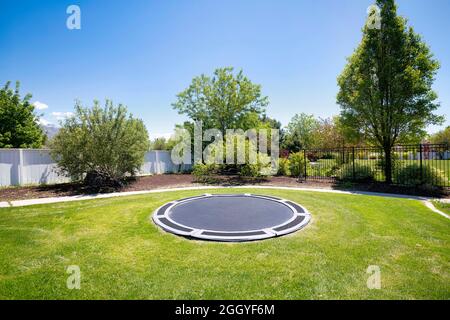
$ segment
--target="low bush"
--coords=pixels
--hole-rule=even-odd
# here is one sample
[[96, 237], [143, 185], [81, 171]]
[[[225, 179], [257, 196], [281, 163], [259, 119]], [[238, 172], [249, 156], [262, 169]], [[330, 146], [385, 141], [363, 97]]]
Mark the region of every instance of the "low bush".
[[279, 158], [278, 163], [278, 168], [277, 175], [282, 176], [289, 176], [291, 175], [290, 168], [290, 160], [287, 158]]
[[307, 158], [306, 160], [303, 152], [296, 152], [298, 153], [294, 153], [289, 156], [289, 160], [290, 164], [289, 167], [291, 175], [294, 176], [298, 177], [300, 176], [304, 176], [305, 170], [305, 166], [307, 166], [309, 162]]
[[342, 180], [346, 181], [367, 182], [373, 181], [375, 178], [375, 174], [374, 170], [370, 166], [362, 164], [356, 163], [353, 166], [353, 163], [349, 163], [343, 165], [336, 173], [337, 177]]
[[338, 172], [341, 167], [340, 165], [333, 165], [333, 166], [325, 171], [325, 176], [328, 177], [335, 177], [337, 172]]
[[251, 177], [253, 178], [272, 175], [271, 159], [268, 155], [260, 153], [258, 153], [257, 158], [257, 163], [253, 164], [247, 163], [241, 166], [239, 174], [244, 177]]
[[431, 166], [423, 166], [421, 169], [419, 164], [412, 164], [405, 167], [399, 169], [397, 174], [394, 178], [398, 184], [416, 186], [423, 185], [427, 185], [431, 186], [435, 185], [440, 185], [442, 186], [448, 184], [448, 179], [445, 175], [443, 171]]
[[207, 183], [212, 182], [213, 178], [213, 176], [217, 174], [219, 170], [220, 169], [218, 165], [214, 164], [206, 164], [200, 163], [202, 164], [195, 164], [192, 169], [192, 174], [194, 177], [194, 181]]
[[258, 177], [260, 176], [258, 164], [246, 164], [241, 166], [239, 174], [244, 177]]

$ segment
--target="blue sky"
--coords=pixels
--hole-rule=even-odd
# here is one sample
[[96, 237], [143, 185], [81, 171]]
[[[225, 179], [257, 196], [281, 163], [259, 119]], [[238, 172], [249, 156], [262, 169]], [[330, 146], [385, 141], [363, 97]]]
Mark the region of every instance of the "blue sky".
[[[264, 94], [269, 96], [270, 104], [266, 114], [281, 121], [285, 125], [295, 113], [304, 112], [326, 117], [340, 113], [335, 101], [337, 91], [336, 78], [342, 70], [348, 57], [359, 42], [367, 8], [374, 0], [270, 0], [226, 0], [111, 1], [36, 1], [0, 0], [0, 82], [21, 80], [23, 92], [33, 93], [33, 100], [49, 107], [41, 110], [44, 120], [54, 123], [73, 110], [74, 100], [79, 99], [86, 105], [91, 105], [94, 98], [101, 100], [111, 98], [114, 102], [126, 104], [134, 115], [143, 119], [152, 137], [172, 132], [174, 125], [186, 120], [172, 109], [171, 103], [175, 101], [175, 95], [187, 87], [193, 77], [203, 73], [210, 74], [216, 67], [231, 66], [240, 69], [253, 81], [262, 85]], [[441, 103], [440, 113], [450, 119], [450, 18], [450, 0], [398, 0], [399, 13], [407, 17], [410, 23], [430, 46], [441, 65], [434, 87]], [[81, 30], [66, 29], [67, 8], [71, 3], [81, 7]]]

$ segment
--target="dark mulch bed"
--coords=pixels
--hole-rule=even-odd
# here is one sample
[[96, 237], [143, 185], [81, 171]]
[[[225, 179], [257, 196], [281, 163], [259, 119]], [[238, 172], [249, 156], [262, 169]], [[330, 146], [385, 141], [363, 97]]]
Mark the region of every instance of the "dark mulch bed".
[[[7, 201], [27, 199], [67, 196], [90, 194], [101, 192], [111, 192], [115, 191], [110, 189], [102, 190], [94, 190], [86, 187], [79, 183], [65, 183], [61, 184], [36, 186], [18, 187], [0, 188], [0, 201]], [[187, 174], [169, 174], [165, 175], [159, 175], [138, 177], [138, 178], [127, 181], [124, 187], [119, 190], [114, 190], [118, 192], [147, 190], [193, 186], [194, 185], [192, 176]]]
[[[338, 184], [332, 181], [315, 181], [299, 182], [296, 178], [288, 177], [273, 177], [257, 179], [245, 178], [233, 175], [214, 177], [213, 181], [209, 181], [208, 185], [232, 186], [247, 185], [279, 186], [288, 187], [302, 187], [332, 189], [355, 191], [365, 191], [426, 196], [449, 197], [448, 190], [440, 192], [435, 191], [423, 190], [417, 188], [393, 186], [380, 183], [364, 184]], [[66, 184], [20, 187], [0, 188], [0, 201], [9, 201], [26, 199], [76, 195], [97, 193], [100, 190], [94, 190], [87, 188], [80, 184], [76, 183], [66, 183]], [[139, 177], [128, 181], [125, 186], [115, 192], [135, 191], [161, 189], [205, 185], [205, 183], [196, 183], [193, 176], [189, 174], [167, 174], [165, 175], [159, 175]], [[113, 191], [109, 189], [102, 192], [110, 192]]]

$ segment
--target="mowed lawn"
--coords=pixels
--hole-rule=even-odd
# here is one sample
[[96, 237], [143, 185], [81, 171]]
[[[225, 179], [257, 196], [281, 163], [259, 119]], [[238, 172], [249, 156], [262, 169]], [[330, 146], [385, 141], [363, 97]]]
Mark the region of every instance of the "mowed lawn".
[[[145, 195], [15, 208], [0, 208], [0, 299], [288, 299], [450, 299], [450, 221], [426, 208], [421, 201], [381, 197], [263, 189], [218, 189], [210, 190], [157, 193]], [[162, 231], [150, 221], [150, 215], [158, 207], [169, 200], [205, 193], [252, 193], [273, 195], [293, 200], [305, 206], [312, 214], [312, 222], [302, 230], [291, 235], [264, 241], [232, 244], [189, 240]], [[66, 283], [69, 276], [65, 271], [69, 265], [78, 265], [81, 271], [81, 289], [68, 290]], [[381, 271], [381, 289], [368, 289], [366, 283], [370, 275], [366, 271], [370, 265], [378, 265]]]

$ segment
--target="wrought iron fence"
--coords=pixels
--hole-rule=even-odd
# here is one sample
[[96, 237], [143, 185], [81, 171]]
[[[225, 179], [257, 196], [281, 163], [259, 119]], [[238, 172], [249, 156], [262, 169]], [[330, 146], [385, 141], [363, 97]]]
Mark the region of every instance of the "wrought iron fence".
[[[302, 179], [311, 180], [335, 180], [365, 182], [371, 182], [375, 181], [386, 182], [385, 170], [386, 166], [386, 161], [383, 149], [376, 147], [344, 147], [329, 149], [311, 149], [303, 150], [305, 157], [308, 161], [301, 176]], [[450, 188], [450, 151], [448, 145], [442, 144], [419, 144], [417, 145], [399, 145], [391, 148], [391, 167], [392, 183], [399, 185], [427, 185]]]

